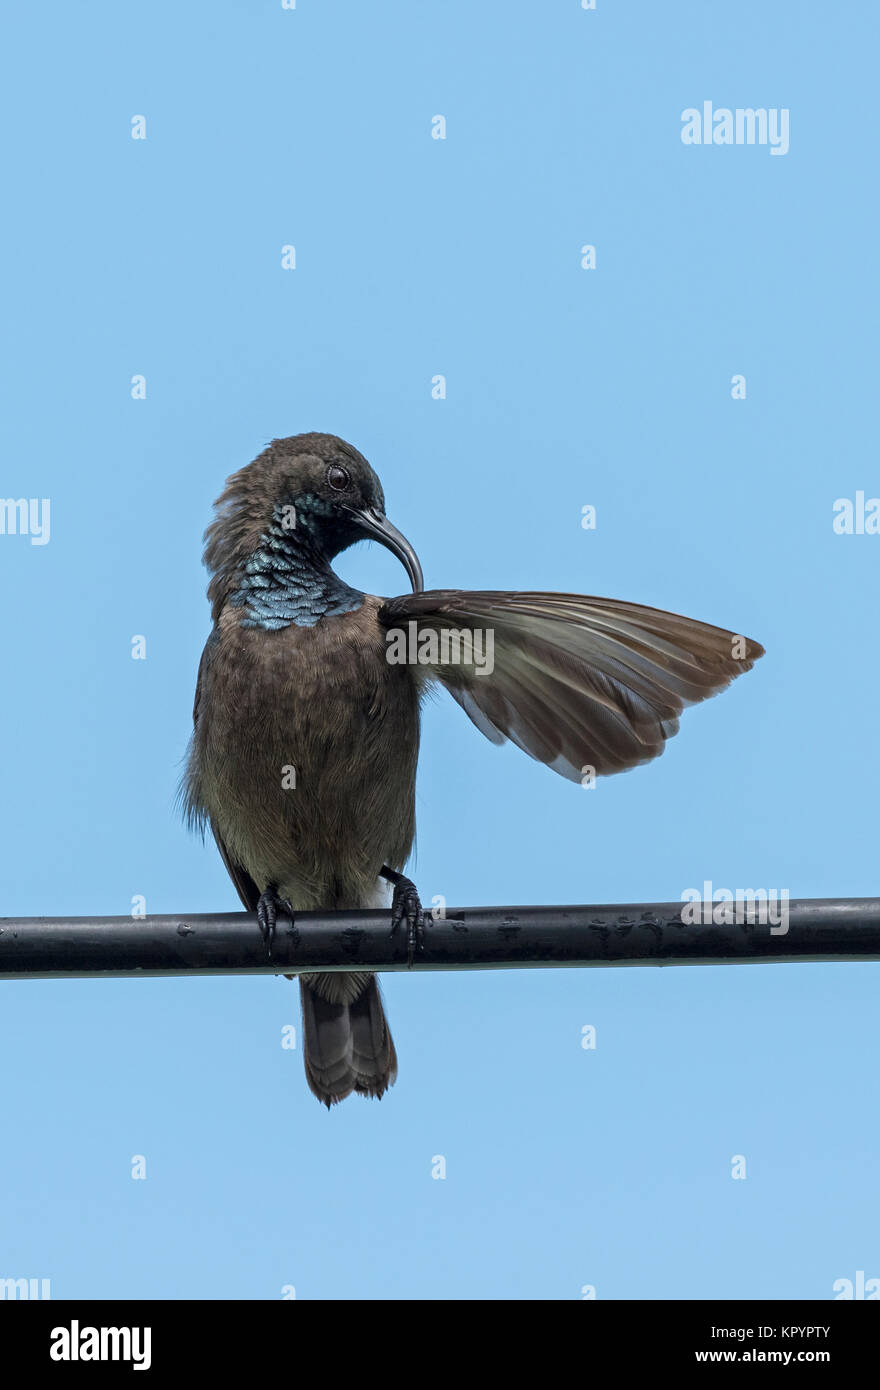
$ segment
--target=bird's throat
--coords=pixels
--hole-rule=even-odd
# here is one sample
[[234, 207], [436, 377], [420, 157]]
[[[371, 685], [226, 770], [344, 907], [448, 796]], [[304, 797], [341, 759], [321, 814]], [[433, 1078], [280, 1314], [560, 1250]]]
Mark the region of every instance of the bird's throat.
[[242, 608], [241, 627], [276, 630], [292, 625], [311, 628], [321, 619], [354, 611], [363, 604], [364, 595], [346, 584], [334, 573], [313, 528], [306, 526], [285, 526], [285, 520], [291, 509], [275, 506], [271, 525], [261, 538], [258, 548], [248, 559], [240, 583], [228, 602]]

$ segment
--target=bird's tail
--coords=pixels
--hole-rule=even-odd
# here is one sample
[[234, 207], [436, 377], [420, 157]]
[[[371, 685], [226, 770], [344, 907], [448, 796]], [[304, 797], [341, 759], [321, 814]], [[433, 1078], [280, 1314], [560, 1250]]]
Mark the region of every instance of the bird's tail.
[[306, 1078], [310, 1089], [328, 1108], [353, 1092], [380, 1098], [397, 1077], [397, 1060], [376, 977], [365, 972], [338, 973], [300, 978]]

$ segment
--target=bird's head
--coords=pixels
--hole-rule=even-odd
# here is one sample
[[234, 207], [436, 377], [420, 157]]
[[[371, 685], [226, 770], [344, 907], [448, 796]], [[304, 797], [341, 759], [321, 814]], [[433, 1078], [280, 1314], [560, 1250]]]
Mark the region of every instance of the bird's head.
[[316, 432], [275, 440], [255, 460], [228, 479], [226, 489], [217, 502], [215, 518], [205, 534], [205, 562], [213, 576], [208, 592], [217, 613], [238, 572], [273, 527], [307, 539], [316, 554], [328, 560], [361, 539], [374, 539], [386, 547], [403, 563], [415, 593], [423, 589], [422, 569], [413, 547], [386, 517], [382, 485], [369, 463], [354, 447], [336, 436]]

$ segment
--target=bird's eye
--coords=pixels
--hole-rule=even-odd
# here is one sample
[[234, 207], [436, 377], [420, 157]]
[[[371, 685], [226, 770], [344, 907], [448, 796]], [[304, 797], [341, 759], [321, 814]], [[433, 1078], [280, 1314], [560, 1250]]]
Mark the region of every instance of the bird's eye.
[[331, 466], [327, 473], [327, 481], [331, 488], [340, 491], [344, 490], [350, 485], [350, 476], [347, 470], [339, 466]]

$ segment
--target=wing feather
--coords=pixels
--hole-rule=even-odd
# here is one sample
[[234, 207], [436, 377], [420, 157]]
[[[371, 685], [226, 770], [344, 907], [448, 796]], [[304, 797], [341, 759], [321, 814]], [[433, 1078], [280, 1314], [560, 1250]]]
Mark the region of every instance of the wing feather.
[[569, 779], [579, 782], [587, 766], [600, 775], [626, 770], [656, 758], [677, 730], [682, 709], [719, 692], [764, 654], [760, 644], [730, 631], [663, 610], [604, 598], [552, 593], [439, 590], [407, 595], [384, 603], [378, 618], [387, 629], [400, 628], [415, 620], [419, 639], [426, 631], [492, 634], [492, 670], [479, 673], [480, 660], [446, 665], [439, 659], [428, 664], [428, 675], [444, 684], [482, 733], [497, 744], [509, 739], [524, 751]]

